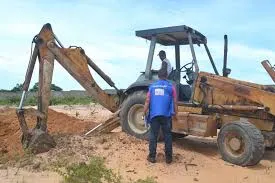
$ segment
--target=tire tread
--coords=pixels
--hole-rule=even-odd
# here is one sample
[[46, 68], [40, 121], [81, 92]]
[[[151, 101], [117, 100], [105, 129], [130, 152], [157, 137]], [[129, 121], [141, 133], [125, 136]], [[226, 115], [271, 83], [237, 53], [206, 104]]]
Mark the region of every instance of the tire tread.
[[[252, 166], [257, 164], [261, 160], [263, 156], [265, 151], [264, 138], [260, 130], [256, 128], [256, 126], [251, 123], [246, 121], [241, 121], [243, 122], [234, 122], [226, 124], [222, 127], [220, 132], [221, 134], [222, 130], [226, 129], [228, 125], [233, 125], [238, 127], [244, 130], [247, 134], [251, 140], [252, 146], [252, 152], [249, 153], [249, 157], [248, 157], [242, 162], [237, 162], [236, 164], [243, 166]], [[218, 139], [218, 145], [221, 153], [222, 153], [221, 146], [221, 138], [219, 134]], [[226, 157], [222, 154], [224, 160], [229, 161], [230, 161], [229, 158]]]

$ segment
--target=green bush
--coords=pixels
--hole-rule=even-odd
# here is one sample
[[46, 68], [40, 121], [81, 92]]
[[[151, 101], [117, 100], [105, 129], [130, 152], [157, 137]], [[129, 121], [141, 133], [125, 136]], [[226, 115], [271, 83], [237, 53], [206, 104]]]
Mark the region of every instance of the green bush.
[[27, 97], [26, 102], [25, 100], [25, 105], [29, 105], [32, 106], [37, 105], [37, 97], [35, 96], [31, 97]]
[[[95, 101], [91, 98], [93, 97], [81, 97], [69, 96], [67, 97], [52, 97], [50, 100], [50, 105], [87, 105]], [[20, 101], [20, 97], [11, 97], [9, 98], [8, 98], [0, 100], [0, 105], [19, 105]], [[27, 97], [24, 104], [25, 106], [29, 106], [27, 105], [33, 106], [37, 105], [37, 97], [35, 96], [31, 97]]]
[[9, 91], [15, 92], [24, 90], [23, 89], [23, 84], [21, 84], [17, 83], [15, 87], [14, 87]]
[[120, 183], [121, 181], [121, 177], [113, 172], [112, 170], [107, 168], [104, 164], [104, 160], [101, 158], [97, 157], [93, 157], [88, 164], [84, 163], [74, 164], [67, 167], [63, 173], [59, 171], [59, 172], [64, 178], [64, 183], [101, 183], [105, 182], [110, 183]]
[[20, 101], [20, 97], [9, 97], [11, 98], [7, 98], [0, 100], [0, 105], [18, 105]]
[[55, 97], [51, 98], [50, 103], [50, 105], [82, 105], [80, 104], [84, 105], [89, 104], [94, 101], [93, 100], [91, 97], [80, 97], [70, 96], [72, 97], [67, 97], [59, 98]]
[[[54, 91], [62, 91], [64, 90], [60, 87], [54, 84], [51, 84], [51, 90]], [[38, 91], [39, 87], [39, 83], [37, 81], [29, 91], [35, 92]]]
[[[104, 164], [104, 162], [103, 158], [97, 157], [92, 157], [89, 163], [88, 164], [84, 163], [73, 164], [65, 168], [65, 171], [61, 171], [60, 169], [56, 169], [56, 170], [59, 174], [63, 176], [64, 180], [64, 183], [119, 183], [124, 182], [119, 174], [114, 173], [112, 169], [108, 169]], [[158, 183], [153, 179], [155, 178], [148, 177], [145, 179], [140, 179], [136, 181], [130, 183]]]

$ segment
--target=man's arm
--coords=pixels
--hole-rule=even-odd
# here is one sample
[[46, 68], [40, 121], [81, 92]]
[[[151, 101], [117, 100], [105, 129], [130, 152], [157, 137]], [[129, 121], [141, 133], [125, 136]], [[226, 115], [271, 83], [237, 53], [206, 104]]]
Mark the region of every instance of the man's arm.
[[173, 84], [172, 92], [174, 105], [174, 109], [175, 115], [174, 116], [177, 120], [178, 110], [177, 99], [177, 95], [176, 90], [174, 85]]
[[150, 99], [150, 93], [148, 90], [146, 97], [144, 108], [144, 112], [143, 110], [144, 115], [144, 117], [149, 109]]

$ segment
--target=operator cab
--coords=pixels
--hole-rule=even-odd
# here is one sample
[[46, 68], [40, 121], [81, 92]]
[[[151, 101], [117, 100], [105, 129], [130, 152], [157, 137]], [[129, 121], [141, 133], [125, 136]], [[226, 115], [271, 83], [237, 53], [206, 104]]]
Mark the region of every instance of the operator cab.
[[[143, 38], [147, 40], [151, 41], [145, 72], [142, 75], [142, 80], [152, 82], [157, 79], [157, 71], [152, 70], [152, 66], [153, 58], [155, 50], [156, 43], [165, 46], [174, 46], [175, 50], [175, 67], [167, 78], [176, 84], [178, 96], [179, 101], [186, 102], [190, 102], [192, 97], [192, 89], [199, 71], [199, 67], [198, 66], [194, 49], [193, 44], [198, 44], [196, 45], [204, 44], [208, 50], [207, 45], [206, 46], [207, 41], [206, 37], [199, 32], [187, 26], [183, 25], [182, 26], [164, 27], [165, 28], [152, 29], [136, 31], [136, 36]], [[193, 59], [188, 63], [182, 64], [180, 60], [180, 45], [189, 45]], [[180, 82], [182, 78], [186, 81], [187, 84], [181, 84]], [[207, 52], [209, 57], [209, 54], [212, 60], [212, 58], [209, 52]]]

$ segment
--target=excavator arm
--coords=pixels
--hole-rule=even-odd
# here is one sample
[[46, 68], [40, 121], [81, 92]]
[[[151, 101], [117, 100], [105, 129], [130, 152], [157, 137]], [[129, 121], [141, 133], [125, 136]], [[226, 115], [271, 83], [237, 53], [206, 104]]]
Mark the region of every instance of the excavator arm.
[[275, 66], [272, 67], [272, 66], [268, 60], [265, 60], [261, 62], [263, 66], [268, 73], [272, 79], [275, 84]]
[[[74, 79], [78, 81], [81, 86], [87, 91], [88, 95], [92, 96], [95, 100], [107, 109], [113, 112], [117, 111], [120, 103], [119, 99], [122, 92], [117, 88], [112, 80], [89, 58], [81, 47], [73, 47], [65, 48], [57, 38], [53, 32], [50, 24], [45, 24], [37, 36], [33, 40], [35, 46], [28, 67], [23, 86], [23, 94], [19, 106], [17, 110], [17, 114], [22, 132], [23, 132], [22, 139], [23, 146], [26, 148], [31, 148], [34, 153], [44, 152], [55, 146], [55, 142], [47, 132], [47, 125], [48, 109], [51, 93], [51, 86], [54, 67], [54, 60], [57, 60]], [[37, 123], [35, 129], [29, 130], [25, 119], [23, 106], [26, 94], [28, 90], [37, 57], [39, 61], [39, 77], [38, 104], [37, 111], [35, 114], [37, 117]], [[106, 93], [99, 87], [90, 73], [89, 66], [94, 70], [112, 87], [117, 91], [117, 95], [109, 95]]]

